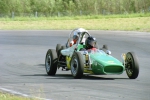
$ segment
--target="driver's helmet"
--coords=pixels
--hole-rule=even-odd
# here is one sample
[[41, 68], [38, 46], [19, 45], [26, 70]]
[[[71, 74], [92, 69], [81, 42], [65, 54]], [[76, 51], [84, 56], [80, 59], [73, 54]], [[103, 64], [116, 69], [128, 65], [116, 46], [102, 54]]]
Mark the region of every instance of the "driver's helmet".
[[85, 42], [85, 48], [87, 49], [91, 49], [95, 47], [96, 43], [96, 38], [95, 38], [91, 36], [87, 37], [87, 38]]
[[75, 45], [79, 38], [79, 36], [82, 32], [86, 32], [88, 31], [82, 28], [77, 28], [79, 29], [75, 29], [73, 33], [73, 40]]

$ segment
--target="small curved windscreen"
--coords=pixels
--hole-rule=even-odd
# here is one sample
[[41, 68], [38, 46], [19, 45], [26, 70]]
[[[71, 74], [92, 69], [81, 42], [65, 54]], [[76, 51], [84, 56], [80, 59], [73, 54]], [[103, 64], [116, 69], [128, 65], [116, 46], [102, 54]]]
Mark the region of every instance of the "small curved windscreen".
[[87, 49], [88, 53], [97, 53], [104, 54], [106, 53], [102, 50], [96, 49], [88, 49], [88, 51]]

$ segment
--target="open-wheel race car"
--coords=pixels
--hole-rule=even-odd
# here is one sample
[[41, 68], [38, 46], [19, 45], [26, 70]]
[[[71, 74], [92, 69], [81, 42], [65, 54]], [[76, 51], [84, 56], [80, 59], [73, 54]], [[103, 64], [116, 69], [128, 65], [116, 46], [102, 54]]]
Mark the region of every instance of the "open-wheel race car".
[[102, 48], [98, 48], [98, 43], [97, 45], [96, 39], [91, 36], [88, 31], [82, 28], [76, 28], [78, 29], [74, 29], [69, 35], [69, 39], [68, 39], [66, 44], [63, 47], [61, 44], [57, 44], [56, 49], [49, 49], [46, 54], [45, 62], [45, 66], [47, 74], [50, 75], [55, 75], [58, 68], [62, 67], [62, 70], [67, 70], [65, 71], [71, 70], [71, 73], [74, 78], [78, 79], [82, 78], [82, 77], [84, 73], [88, 73], [96, 75], [100, 75], [109, 74], [107, 75], [114, 74], [122, 74], [125, 70], [127, 74], [127, 76], [131, 79], [135, 79], [138, 77], [139, 71], [139, 66], [137, 57], [134, 52], [130, 52], [121, 54], [122, 60], [123, 61], [120, 61], [111, 55], [111, 53], [109, 49], [108, 51], [107, 45], [103, 45], [103, 47]]

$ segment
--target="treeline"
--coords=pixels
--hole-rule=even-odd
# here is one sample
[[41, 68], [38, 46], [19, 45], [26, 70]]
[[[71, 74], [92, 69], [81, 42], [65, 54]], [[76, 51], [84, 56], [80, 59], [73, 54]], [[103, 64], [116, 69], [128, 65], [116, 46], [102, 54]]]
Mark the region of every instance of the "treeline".
[[89, 15], [108, 14], [115, 14], [134, 13], [138, 13], [143, 12], [145, 13], [150, 12], [150, 0], [0, 0], [0, 15], [4, 14], [5, 15], [10, 15], [13, 13], [17, 14], [18, 16], [24, 14], [35, 14], [35, 12], [44, 16], [62, 15], [66, 16], [71, 15]]

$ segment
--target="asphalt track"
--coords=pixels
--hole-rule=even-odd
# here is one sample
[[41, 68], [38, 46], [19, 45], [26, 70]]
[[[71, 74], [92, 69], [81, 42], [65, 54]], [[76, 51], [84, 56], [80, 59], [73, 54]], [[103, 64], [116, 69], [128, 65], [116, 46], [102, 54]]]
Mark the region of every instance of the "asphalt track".
[[68, 35], [72, 30], [63, 31], [59, 30], [60, 31], [50, 31], [46, 30], [36, 31], [5, 31], [1, 30], [0, 33], [0, 91], [4, 91], [20, 95], [27, 96], [32, 96], [49, 100], [150, 100], [150, 33], [144, 32], [134, 32], [112, 31], [88, 31], [95, 37], [96, 37], [100, 47], [104, 44], [107, 44], [112, 53], [112, 55], [121, 60], [120, 53], [125, 53], [129, 51], [134, 51], [138, 57], [140, 68], [140, 72], [138, 78], [134, 80], [129, 79], [126, 74], [126, 72], [120, 75], [104, 75], [102, 76], [86, 75], [81, 79], [73, 79], [70, 71], [61, 71], [61, 69], [57, 70], [56, 76], [47, 76], [44, 65], [45, 55], [48, 49], [51, 48], [55, 49], [57, 43], [65, 44], [67, 40]]

